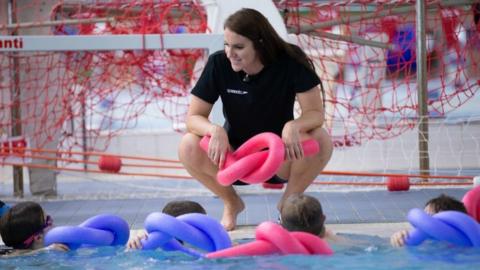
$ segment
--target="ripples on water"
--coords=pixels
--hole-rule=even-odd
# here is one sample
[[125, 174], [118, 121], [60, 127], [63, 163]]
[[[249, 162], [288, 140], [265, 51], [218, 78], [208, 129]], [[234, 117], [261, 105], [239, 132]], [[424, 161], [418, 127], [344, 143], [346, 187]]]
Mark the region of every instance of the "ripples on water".
[[[387, 239], [363, 235], [343, 235], [352, 240], [354, 244], [342, 245], [334, 245], [335, 254], [331, 256], [302, 256], [298, 255], [280, 256], [244, 257], [212, 260], [208, 259], [197, 259], [178, 252], [150, 251], [126, 251], [122, 248], [104, 247], [99, 248], [81, 249], [64, 253], [52, 251], [30, 256], [0, 259], [0, 269], [50, 269], [54, 270], [69, 269], [182, 269], [190, 270], [199, 269], [211, 269], [215, 270], [224, 269], [246, 270], [261, 269], [387, 269], [480, 269], [480, 249], [453, 247], [446, 243], [430, 242], [425, 243], [419, 247], [407, 248], [394, 248], [390, 247]], [[251, 240], [242, 240], [246, 242]]]

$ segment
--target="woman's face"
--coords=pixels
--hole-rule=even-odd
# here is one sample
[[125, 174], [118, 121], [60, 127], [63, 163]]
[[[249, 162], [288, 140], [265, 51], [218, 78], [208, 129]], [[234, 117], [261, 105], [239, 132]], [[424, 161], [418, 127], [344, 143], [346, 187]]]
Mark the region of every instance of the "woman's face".
[[225, 44], [225, 52], [227, 56], [231, 63], [232, 69], [237, 72], [242, 70], [250, 74], [254, 74], [260, 71], [263, 66], [260, 60], [257, 56], [256, 50], [254, 48], [253, 42], [249, 39], [230, 30], [227, 27], [224, 32]]

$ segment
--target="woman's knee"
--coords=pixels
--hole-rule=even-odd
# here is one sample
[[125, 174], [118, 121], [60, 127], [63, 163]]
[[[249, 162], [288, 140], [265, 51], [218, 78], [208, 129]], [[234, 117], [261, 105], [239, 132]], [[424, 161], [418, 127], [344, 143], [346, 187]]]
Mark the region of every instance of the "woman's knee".
[[331, 157], [333, 150], [333, 142], [330, 135], [324, 128], [318, 128], [311, 133], [311, 136], [316, 139], [319, 144], [320, 148], [320, 150], [319, 154], [324, 158], [328, 159]]
[[179, 157], [181, 162], [184, 163], [190, 163], [198, 158], [199, 155], [201, 150], [199, 145], [200, 137], [194, 134], [190, 133], [186, 133], [181, 139], [178, 151]]

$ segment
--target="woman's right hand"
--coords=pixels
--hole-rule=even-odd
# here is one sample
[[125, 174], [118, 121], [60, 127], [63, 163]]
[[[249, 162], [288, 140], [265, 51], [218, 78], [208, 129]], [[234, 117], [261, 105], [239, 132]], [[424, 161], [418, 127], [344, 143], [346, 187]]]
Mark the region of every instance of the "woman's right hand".
[[211, 129], [209, 133], [210, 137], [210, 140], [207, 154], [209, 158], [218, 168], [223, 169], [225, 163], [227, 151], [228, 151], [230, 147], [229, 143], [228, 136], [224, 128], [217, 125], [214, 125]]
[[409, 236], [408, 230], [402, 230], [393, 234], [390, 239], [391, 245], [394, 247], [401, 247], [405, 245], [406, 238]]
[[296, 124], [294, 120], [293, 120], [286, 123], [283, 128], [282, 133], [282, 139], [285, 145], [285, 158], [288, 160], [299, 160], [304, 158], [304, 153], [301, 142], [300, 137], [300, 131]]

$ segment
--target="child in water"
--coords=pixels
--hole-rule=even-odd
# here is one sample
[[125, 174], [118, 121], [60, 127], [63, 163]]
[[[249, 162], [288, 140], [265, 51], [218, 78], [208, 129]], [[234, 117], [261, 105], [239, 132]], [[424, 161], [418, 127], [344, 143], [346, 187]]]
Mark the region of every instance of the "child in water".
[[[430, 200], [425, 204], [424, 210], [427, 214], [432, 215], [444, 211], [458, 211], [467, 214], [467, 210], [462, 202], [452, 197], [448, 196], [442, 193], [441, 195]], [[397, 232], [392, 235], [390, 239], [391, 245], [395, 247], [401, 247], [405, 245], [405, 242], [408, 237], [409, 232], [405, 229]]]
[[[195, 213], [206, 214], [205, 209], [198, 203], [193, 201], [185, 200], [175, 201], [170, 202], [162, 209], [162, 213], [164, 213], [176, 217], [185, 214], [191, 213]], [[142, 249], [142, 245], [141, 240], [148, 238], [148, 234], [144, 231], [133, 237], [128, 241], [127, 246], [128, 249]]]
[[0, 219], [0, 234], [5, 245], [11, 248], [6, 250], [5, 254], [9, 256], [23, 255], [35, 253], [44, 250], [51, 250], [68, 251], [68, 246], [61, 244], [55, 244], [45, 247], [44, 244], [44, 237], [46, 232], [53, 227], [53, 220], [50, 216], [46, 214], [42, 207], [38, 203], [29, 201], [25, 202], [21, 202], [8, 209]]

